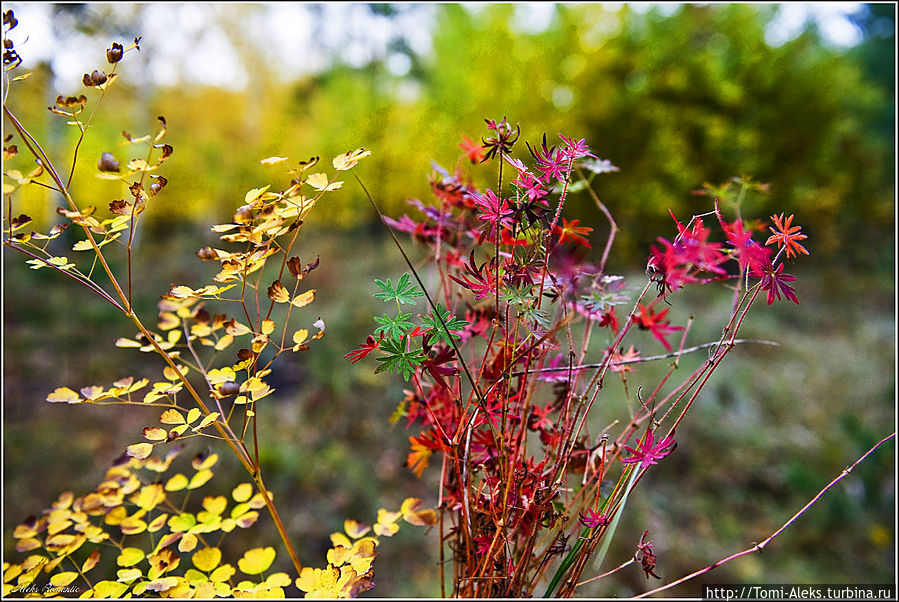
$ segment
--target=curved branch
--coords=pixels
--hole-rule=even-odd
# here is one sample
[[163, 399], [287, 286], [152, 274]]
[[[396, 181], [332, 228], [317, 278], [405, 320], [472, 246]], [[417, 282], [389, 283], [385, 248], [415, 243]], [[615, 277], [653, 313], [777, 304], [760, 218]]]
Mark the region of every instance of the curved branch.
[[751, 547], [720, 560], [706, 567], [670, 583], [635, 596], [633, 598], [643, 598], [666, 590], [702, 575], [732, 560], [755, 552], [759, 552], [788, 527], [838, 482], [846, 476], [859, 464], [885, 442], [896, 436], [896, 431], [882, 439], [871, 448], [851, 465], [845, 469], [778, 529], [763, 541]]

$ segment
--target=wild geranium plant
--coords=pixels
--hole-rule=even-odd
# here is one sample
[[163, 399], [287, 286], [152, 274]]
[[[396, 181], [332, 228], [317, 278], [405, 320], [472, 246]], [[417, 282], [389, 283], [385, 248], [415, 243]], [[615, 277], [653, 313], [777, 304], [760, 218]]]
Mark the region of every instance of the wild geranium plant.
[[[746, 178], [735, 178], [719, 188], [700, 191], [715, 198], [709, 211], [682, 222], [672, 214], [674, 233], [651, 247], [642, 282], [607, 271], [607, 260], [619, 227], [590, 185], [596, 176], [619, 169], [593, 154], [584, 140], [565, 137], [526, 146], [528, 164], [512, 155], [521, 130], [504, 120], [486, 122], [489, 132], [480, 145], [463, 136], [463, 155], [453, 174], [437, 166], [431, 180], [434, 202], [409, 201], [419, 213], [397, 219], [382, 216], [414, 275], [402, 274], [397, 282], [377, 280], [375, 297], [391, 305], [365, 343], [345, 356], [354, 363], [372, 354], [382, 370], [399, 374], [409, 385], [391, 420], [404, 422], [411, 434], [407, 467], [419, 476], [432, 465], [441, 477], [438, 495], [442, 594], [463, 597], [572, 596], [580, 586], [638, 563], [647, 578], [659, 578], [648, 530], [636, 543], [634, 558], [602, 575], [587, 577], [587, 570], [602, 563], [630, 495], [649, 470], [677, 449], [676, 431], [710, 377], [735, 345], [754, 341], [737, 338], [742, 324], [758, 295], [767, 292], [767, 303], [799, 301], [783, 261], [808, 252], [800, 242], [806, 238], [791, 216], [774, 215], [768, 228], [739, 215], [747, 192], [767, 188]], [[729, 285], [734, 291], [733, 309], [716, 341], [690, 342], [691, 320], [675, 325], [668, 314], [676, 293], [687, 286]], [[594, 228], [565, 217], [566, 199], [576, 190], [586, 190], [609, 224], [598, 262], [583, 259], [595, 243]], [[669, 368], [655, 386], [629, 390], [626, 384], [642, 363], [670, 359]], [[496, 162], [496, 186], [480, 190], [461, 169], [463, 161]], [[431, 271], [420, 276], [393, 231], [407, 234], [425, 248]], [[673, 381], [681, 356], [706, 349], [709, 359], [674, 385]], [[618, 375], [624, 384], [625, 398], [602, 396], [608, 377]], [[647, 330], [661, 353], [644, 355], [646, 336]], [[427, 302], [422, 314], [404, 307]], [[726, 216], [722, 198], [736, 215]]]
[[[103, 298], [138, 330], [132, 337], [120, 337], [115, 345], [155, 355], [162, 360], [159, 381], [126, 376], [110, 384], [55, 388], [46, 398], [52, 403], [152, 406], [160, 410], [158, 422], [146, 426], [93, 492], [77, 497], [68, 491], [40, 516], [30, 516], [14, 530], [17, 551], [29, 555], [19, 564], [4, 563], [4, 595], [38, 592], [114, 597], [156, 594], [173, 597], [282, 596], [288, 584], [317, 597], [349, 597], [371, 588], [378, 539], [396, 534], [399, 520], [416, 525], [434, 524], [435, 514], [408, 497], [398, 512], [381, 509], [373, 527], [347, 520], [344, 532], [334, 533], [324, 568], [302, 567], [263, 476], [259, 455], [258, 413], [274, 390], [266, 381], [281, 354], [305, 351], [326, 333], [324, 321], [301, 311], [315, 301], [315, 290], [303, 282], [319, 261], [304, 263], [293, 253], [306, 216], [323, 196], [341, 188], [337, 175], [350, 169], [371, 153], [363, 148], [334, 157], [329, 170], [316, 171], [318, 157], [288, 168], [289, 185], [278, 193], [265, 186], [247, 191], [229, 223], [213, 226], [223, 248], [203, 247], [196, 256], [218, 266], [211, 282], [198, 287], [176, 284], [163, 294], [152, 322], [137, 314], [132, 302], [132, 251], [135, 233], [168, 180], [157, 172], [175, 149], [165, 142], [166, 119], [158, 116], [155, 132], [137, 137], [123, 130], [123, 143], [133, 157], [124, 164], [111, 152], [103, 152], [97, 161], [97, 177], [124, 183], [128, 198], [111, 200], [104, 209], [75, 199], [70, 188], [79, 149], [126, 53], [139, 50], [139, 38], [127, 47], [115, 42], [107, 51], [109, 73], [95, 69], [81, 81], [94, 97], [60, 95], [49, 109], [79, 131], [68, 175], [59, 168], [4, 101], [4, 114], [13, 131], [4, 141], [5, 161], [20, 152], [15, 137], [38, 163], [33, 173], [5, 170], [3, 244], [25, 255], [32, 269], [52, 269]], [[186, 494], [202, 488], [213, 476], [216, 453], [194, 457], [191, 471], [162, 478], [186, 441], [201, 437], [227, 446], [246, 470], [251, 481], [237, 485], [230, 497], [204, 496], [195, 511], [188, 510]], [[297, 574], [268, 573], [276, 554], [273, 547], [249, 549], [234, 565], [222, 561], [220, 536], [255, 524], [262, 508], [270, 515]], [[64, 220], [46, 233], [30, 231], [31, 217], [14, 212], [16, 192], [24, 186], [42, 186], [60, 194], [65, 204], [56, 211]], [[6, 33], [18, 25], [13, 12], [4, 13], [4, 96], [15, 79], [8, 73], [21, 62]], [[114, 576], [90, 572], [109, 555], [119, 567]], [[71, 249], [58, 249], [67, 228], [79, 231], [80, 238]], [[117, 251], [124, 255], [124, 273], [115, 273], [107, 256]], [[289, 164], [285, 156], [262, 159], [266, 165]]]

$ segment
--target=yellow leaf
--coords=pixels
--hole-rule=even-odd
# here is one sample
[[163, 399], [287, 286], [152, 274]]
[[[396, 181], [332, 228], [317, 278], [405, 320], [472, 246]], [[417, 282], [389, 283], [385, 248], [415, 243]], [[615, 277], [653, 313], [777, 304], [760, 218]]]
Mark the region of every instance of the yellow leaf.
[[397, 512], [389, 511], [381, 507], [378, 512], [377, 523], [383, 525], [392, 525], [396, 523], [402, 515], [402, 513], [398, 511]]
[[334, 168], [338, 170], [347, 170], [353, 167], [363, 158], [369, 156], [371, 152], [361, 148], [337, 156], [332, 161]]
[[209, 469], [216, 464], [219, 458], [217, 454], [213, 453], [208, 455], [197, 455], [192, 462], [192, 467], [197, 471]]
[[35, 538], [24, 538], [19, 540], [16, 544], [16, 551], [22, 553], [30, 551], [41, 547], [42, 544], [41, 541]]
[[274, 330], [276, 325], [274, 320], [267, 319], [262, 322], [261, 329], [262, 334], [266, 335], [270, 335]]
[[195, 427], [192, 430], [196, 432], [215, 422], [219, 415], [219, 412], [211, 412], [210, 414], [203, 418], [203, 420]]
[[129, 517], [121, 521], [119, 527], [124, 535], [136, 535], [142, 533], [147, 530], [147, 523], [139, 518], [133, 517]]
[[164, 578], [159, 578], [152, 581], [147, 584], [146, 589], [156, 592], [164, 592], [174, 587], [178, 584], [179, 580], [177, 577], [162, 577]]
[[259, 514], [257, 511], [250, 511], [243, 514], [239, 518], [234, 519], [237, 525], [242, 528], [248, 528], [254, 524], [258, 520]]
[[254, 575], [262, 573], [270, 567], [275, 558], [276, 553], [273, 547], [260, 548], [249, 549], [238, 562], [238, 566], [241, 571], [248, 575]]
[[147, 443], [136, 443], [138, 444], [129, 445], [127, 449], [127, 455], [139, 460], [148, 457], [152, 451], [154, 445]]
[[431, 526], [436, 524], [437, 517], [435, 511], [431, 509], [421, 510], [417, 510], [422, 503], [421, 499], [409, 497], [405, 500], [401, 507], [403, 518], [407, 523], [417, 526]]
[[168, 518], [168, 514], [161, 514], [151, 521], [146, 530], [151, 533], [158, 531], [165, 525]]
[[226, 382], [233, 382], [236, 378], [236, 372], [230, 367], [224, 367], [219, 369], [212, 369], [208, 371], [207, 378], [210, 384], [220, 384]]
[[217, 568], [221, 560], [222, 554], [219, 548], [215, 547], [206, 547], [195, 552], [192, 557], [192, 561], [195, 567], [199, 570], [208, 573]]
[[350, 551], [347, 547], [341, 546], [337, 546], [327, 551], [326, 557], [329, 564], [339, 567], [345, 563]]
[[309, 185], [318, 190], [323, 190], [328, 184], [328, 178], [326, 174], [319, 172], [308, 175], [307, 181]]
[[377, 535], [390, 537], [397, 533], [399, 529], [398, 525], [395, 523], [388, 523], [386, 524], [378, 523], [374, 525], [374, 531]]
[[197, 408], [192, 408], [188, 413], [186, 421], [187, 424], [191, 424], [199, 418], [202, 412]]
[[148, 165], [146, 161], [142, 159], [133, 159], [127, 164], [127, 168], [132, 171], [144, 171], [148, 169]]
[[182, 490], [187, 487], [189, 482], [186, 476], [180, 473], [178, 473], [169, 479], [165, 485], [165, 490], [173, 492]]
[[90, 592], [93, 597], [102, 598], [109, 598], [113, 599], [120, 598], [128, 589], [128, 584], [109, 580], [105, 580], [97, 583]]
[[299, 351], [301, 347], [305, 342], [308, 338], [308, 329], [300, 329], [293, 334], [293, 340], [295, 344], [292, 349], [295, 351]]
[[196, 525], [196, 519], [193, 514], [188, 513], [184, 513], [179, 515], [170, 517], [168, 521], [168, 526], [173, 533], [181, 533], [187, 531]]
[[123, 567], [130, 567], [135, 565], [142, 561], [145, 557], [145, 554], [142, 549], [135, 547], [125, 547], [120, 553], [117, 559], [118, 566]]
[[124, 584], [132, 582], [140, 577], [141, 577], [142, 573], [140, 569], [136, 568], [130, 568], [128, 569], [121, 569], [117, 571], [118, 580]]
[[194, 475], [191, 479], [188, 485], [187, 489], [196, 489], [200, 487], [210, 480], [213, 476], [212, 470], [201, 470]]
[[92, 249], [93, 247], [90, 241], [85, 239], [86, 240], [81, 240], [75, 243], [72, 248], [73, 251], [83, 251]]
[[407, 457], [407, 466], [420, 478], [424, 470], [428, 465], [430, 456], [432, 455], [433, 451], [419, 442], [416, 438], [410, 436], [411, 446], [411, 450]]
[[348, 519], [344, 524], [344, 528], [346, 532], [351, 538], [356, 539], [360, 538], [370, 531], [370, 527], [357, 521]]
[[232, 344], [234, 340], [234, 336], [230, 334], [225, 334], [215, 343], [214, 347], [216, 351], [222, 351]]
[[232, 497], [236, 502], [241, 503], [248, 501], [251, 497], [253, 492], [253, 486], [249, 483], [242, 483], [233, 489], [232, 493]]
[[221, 515], [227, 507], [227, 499], [223, 496], [206, 496], [203, 500], [202, 505], [206, 511], [213, 515]]
[[198, 539], [196, 535], [192, 533], [187, 533], [179, 542], [178, 546], [178, 550], [183, 553], [189, 552], [196, 548], [198, 543]]
[[268, 190], [269, 186], [264, 186], [266, 187], [260, 188], [252, 189], [246, 193], [244, 201], [245, 204], [248, 204], [255, 200], [265, 192]]
[[295, 580], [296, 587], [302, 591], [307, 592], [311, 592], [316, 589], [318, 580], [317, 578], [316, 571], [321, 569], [316, 569], [312, 567], [303, 567], [303, 568], [299, 576]]
[[47, 400], [48, 402], [59, 403], [63, 402], [72, 404], [75, 403], [81, 403], [81, 399], [77, 393], [68, 387], [61, 387], [56, 389], [48, 395]]
[[295, 297], [291, 302], [291, 304], [299, 308], [305, 307], [305, 306], [310, 304], [314, 300], [315, 294], [316, 289], [312, 289]]
[[290, 586], [291, 580], [288, 574], [281, 572], [270, 575], [265, 581], [265, 585], [269, 587], [285, 587]]
[[164, 411], [160, 417], [160, 421], [164, 424], [183, 424], [186, 422], [182, 414], [176, 409], [171, 408]]
[[166, 430], [159, 427], [145, 427], [142, 432], [142, 436], [150, 441], [158, 442], [159, 441], [163, 441], [167, 438], [168, 434]]
[[188, 286], [180, 285], [175, 287], [174, 285], [167, 295], [178, 299], [190, 298], [188, 297], [194, 296], [194, 290]]
[[[177, 365], [178, 371], [174, 370], [169, 366], [164, 367], [163, 371], [165, 378], [171, 381], [175, 381], [180, 380], [180, 376], [188, 374], [189, 368], [182, 365]], [[173, 332], [177, 332], [180, 338], [181, 333], [180, 331], [171, 331]]]
[[132, 501], [140, 508], [147, 511], [151, 510], [164, 501], [166, 496], [162, 485], [158, 483], [153, 484], [142, 487], [138, 495], [132, 498]]
[[213, 571], [210, 576], [210, 580], [217, 583], [228, 581], [236, 572], [232, 565], [228, 564], [220, 566]]

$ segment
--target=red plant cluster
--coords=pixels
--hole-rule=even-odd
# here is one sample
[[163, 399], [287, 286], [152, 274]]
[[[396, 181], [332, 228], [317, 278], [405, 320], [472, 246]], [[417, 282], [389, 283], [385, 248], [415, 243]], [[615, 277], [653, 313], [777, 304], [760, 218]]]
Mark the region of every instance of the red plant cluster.
[[[387, 225], [427, 247], [440, 288], [427, 297], [433, 313], [418, 327], [400, 309], [407, 300], [401, 287], [379, 281], [381, 299], [397, 301], [398, 315], [375, 318], [383, 326], [346, 357], [355, 362], [377, 350], [380, 369], [400, 373], [412, 383], [394, 416], [419, 431], [410, 437], [408, 467], [420, 476], [430, 464], [440, 467], [439, 506], [451, 524], [441, 523], [442, 536], [453, 556], [453, 596], [532, 596], [549, 571], [556, 570], [545, 593], [569, 596], [598, 540], [608, 532], [634, 479], [675, 450], [674, 429], [695, 397], [694, 384], [702, 384], [730, 347], [723, 336], [715, 359], [665, 397], [657, 390], [632, 411], [628, 425], [613, 442], [589, 418], [608, 370], [623, 375], [643, 359], [632, 345], [626, 352], [620, 343], [628, 333], [646, 330], [670, 353], [683, 350], [687, 327], [670, 323], [668, 295], [685, 286], [723, 280], [762, 279], [745, 292], [743, 307], [735, 307], [730, 331], [735, 335], [747, 307], [761, 290], [767, 290], [769, 303], [782, 295], [798, 303], [772, 248], [755, 241], [743, 220], [726, 221], [717, 206], [713, 212], [725, 242], [713, 242], [713, 233], [699, 215], [684, 225], [675, 218], [677, 237], [652, 246], [647, 269], [649, 279], [642, 291], [630, 290], [622, 277], [605, 273], [605, 254], [598, 264], [587, 260], [594, 228], [561, 216], [572, 182], [586, 170], [596, 174], [617, 170], [591, 154], [585, 142], [561, 137], [560, 145], [527, 145], [534, 167], [510, 156], [520, 131], [505, 121], [486, 121], [490, 132], [479, 147], [464, 136], [462, 162], [498, 160], [500, 181], [496, 189], [479, 190], [458, 166], [453, 173], [437, 167], [430, 181], [434, 204], [411, 201], [419, 216], [382, 217]], [[767, 242], [794, 252], [800, 248], [798, 229], [776, 215], [774, 234]], [[642, 566], [647, 576], [655, 576], [655, 556], [641, 539]], [[666, 436], [654, 436], [661, 411], [673, 425]], [[571, 528], [585, 528], [577, 546], [566, 547]], [[590, 351], [590, 341], [605, 338], [605, 344], [599, 352]], [[610, 495], [601, 487], [610, 479], [618, 482]], [[651, 300], [647, 294], [654, 283], [659, 295]], [[626, 302], [632, 309], [624, 314], [617, 313]], [[596, 196], [596, 205], [612, 220]], [[606, 253], [616, 230], [613, 223]], [[635, 436], [636, 447], [624, 447]]]

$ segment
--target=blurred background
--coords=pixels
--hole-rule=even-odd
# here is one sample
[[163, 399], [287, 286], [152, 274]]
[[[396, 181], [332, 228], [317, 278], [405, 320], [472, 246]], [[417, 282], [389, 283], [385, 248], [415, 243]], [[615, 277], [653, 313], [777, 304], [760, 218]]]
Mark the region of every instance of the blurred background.
[[[749, 197], [743, 217], [766, 220], [773, 212], [795, 213], [812, 255], [791, 265], [801, 306], [759, 305], [751, 312], [743, 334], [782, 342], [779, 348], [737, 349], [710, 382], [679, 434], [680, 449], [640, 483], [608, 559], [611, 566], [631, 557], [644, 529], [650, 529], [663, 579], [672, 580], [764, 539], [863, 452], [895, 428], [895, 4], [334, 4], [53, 4], [3, 3], [20, 21], [11, 35], [30, 78], [12, 84], [7, 104], [60, 164], [70, 163], [76, 131], [46, 109], [58, 95], [94, 94], [81, 85], [82, 74], [106, 69], [105, 48], [141, 36], [140, 51], [128, 53], [81, 149], [73, 183], [74, 196], [101, 207], [123, 194], [120, 186], [93, 177], [101, 151], [118, 152], [122, 129], [137, 136], [152, 132], [158, 115], [165, 116], [174, 153], [160, 171], [170, 181], [149, 212], [135, 252], [137, 305], [151, 324], [159, 296], [173, 283], [200, 286], [215, 273], [193, 253], [217, 240], [208, 227], [228, 220], [250, 187], [287, 187], [283, 172], [258, 161], [275, 154], [296, 161], [366, 147], [373, 154], [355, 169], [389, 215], [411, 212], [408, 199], [428, 200], [432, 161], [452, 170], [460, 160], [462, 135], [477, 140], [486, 135], [484, 119], [507, 120], [522, 127], [517, 157], [528, 160], [523, 142], [558, 141], [557, 134], [586, 139], [595, 154], [621, 168], [598, 179], [594, 187], [621, 227], [608, 267], [639, 281], [650, 243], [674, 235], [668, 208], [682, 220], [711, 209], [711, 199], [690, 192], [741, 175], [770, 184], [770, 194]], [[372, 329], [373, 279], [398, 276], [405, 266], [355, 182], [351, 180], [308, 220], [298, 245], [302, 260], [322, 259], [309, 284], [319, 291], [311, 310], [325, 320], [328, 335], [311, 351], [282, 361], [269, 410], [262, 413], [264, 467], [304, 564], [322, 565], [329, 535], [348, 517], [371, 522], [380, 506], [395, 507], [409, 494], [436, 504], [436, 467], [417, 480], [404, 466], [410, 433], [386, 420], [402, 397], [403, 381], [373, 374], [374, 361], [351, 365], [343, 359]], [[4, 249], [3, 552], [10, 553], [13, 527], [66, 491], [87, 492], [158, 411], [47, 404], [44, 399], [54, 388], [107, 384], [128, 374], [156, 379], [162, 366], [135, 351], [113, 349], [117, 336], [133, 336], [132, 328], [99, 300], [48, 270], [29, 271], [21, 255]], [[762, 553], [738, 560], [668, 593], [696, 598], [701, 583], [895, 583], [895, 445], [868, 459]], [[436, 534], [408, 527], [380, 547], [374, 596], [438, 596]], [[697, 316], [689, 344], [715, 339], [731, 302], [730, 291], [710, 288], [674, 297], [672, 316]], [[55, 222], [58, 199], [36, 187], [16, 193], [13, 212], [31, 215], [40, 230]], [[626, 596], [652, 587], [636, 567], [583, 591], [585, 595]], [[595, 252], [608, 225], [583, 193], [566, 201], [566, 216], [594, 227]], [[224, 457], [215, 484], [226, 492], [244, 475]], [[492, 166], [463, 164], [480, 186], [495, 180]], [[278, 541], [270, 522], [262, 519], [253, 532], [260, 546]], [[3, 166], [28, 172], [33, 165], [22, 153]], [[654, 383], [649, 370], [631, 375], [628, 386]]]

